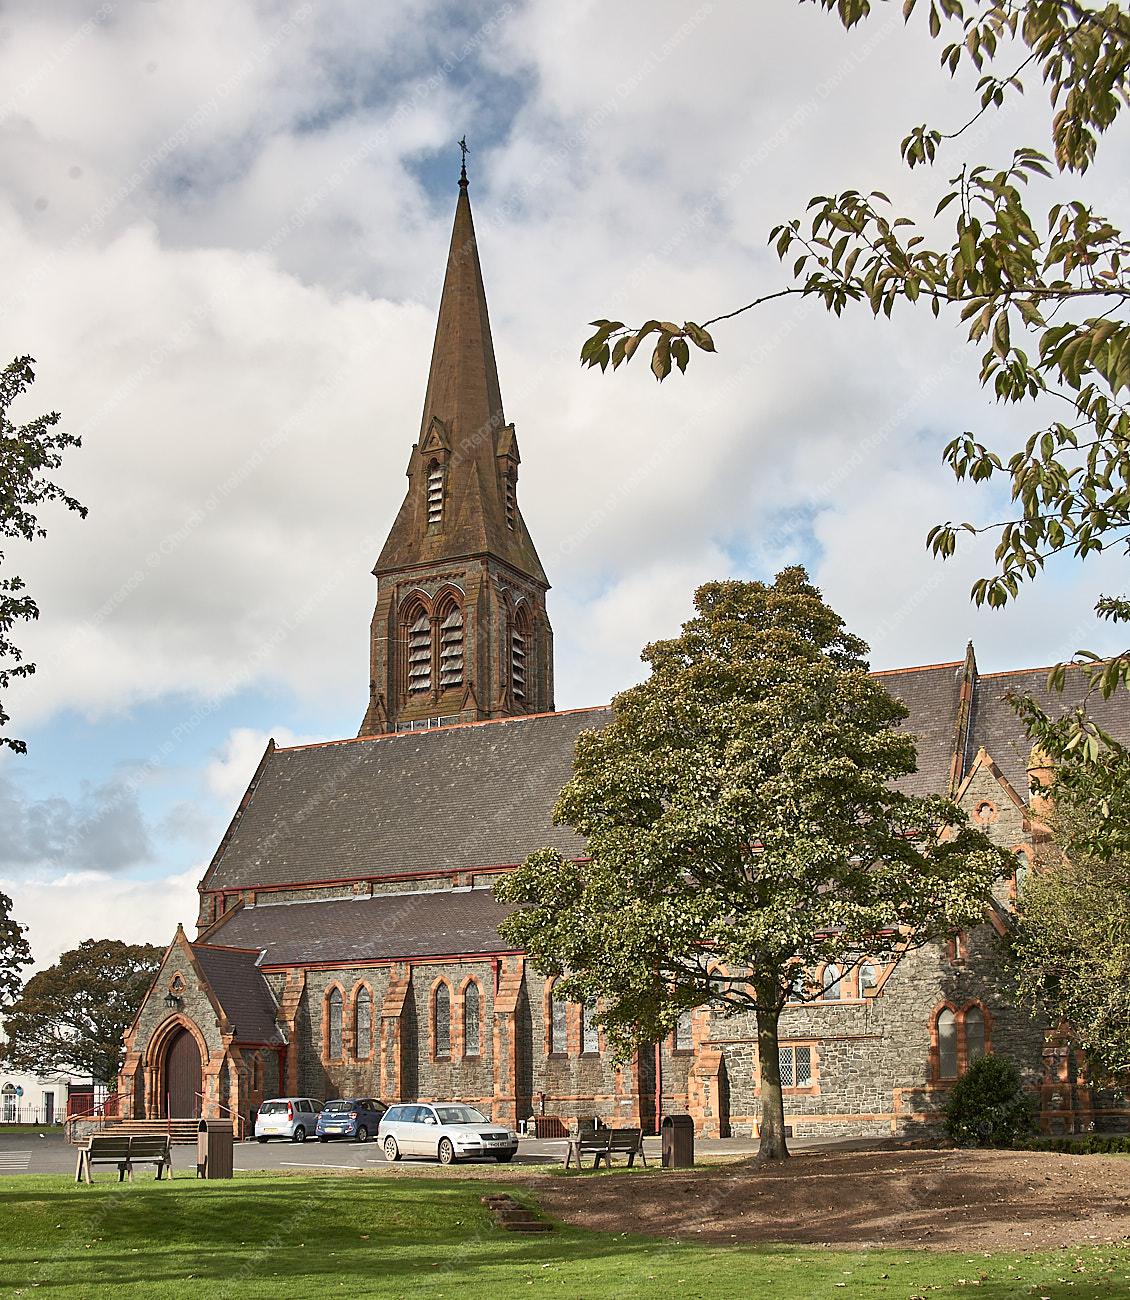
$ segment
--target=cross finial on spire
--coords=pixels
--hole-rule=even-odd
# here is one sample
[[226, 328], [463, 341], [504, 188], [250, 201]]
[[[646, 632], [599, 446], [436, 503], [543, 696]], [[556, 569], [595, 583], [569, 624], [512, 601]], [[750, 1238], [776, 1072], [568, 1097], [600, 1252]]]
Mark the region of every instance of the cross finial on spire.
[[465, 188], [468, 184], [468, 180], [466, 168], [466, 159], [467, 155], [470, 151], [464, 135], [459, 142], [462, 156], [461, 165], [460, 186]]

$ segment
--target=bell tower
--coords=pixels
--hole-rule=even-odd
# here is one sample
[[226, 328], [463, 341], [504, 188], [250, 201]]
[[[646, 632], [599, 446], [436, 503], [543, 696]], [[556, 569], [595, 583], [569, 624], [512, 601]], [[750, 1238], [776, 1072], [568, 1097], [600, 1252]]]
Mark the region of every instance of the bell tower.
[[519, 507], [517, 489], [520, 459], [514, 427], [505, 420], [468, 192], [464, 159], [419, 436], [409, 456], [407, 493], [373, 571], [377, 579], [377, 601], [371, 625], [369, 701], [359, 735], [553, 711], [552, 633], [544, 601], [549, 585]]

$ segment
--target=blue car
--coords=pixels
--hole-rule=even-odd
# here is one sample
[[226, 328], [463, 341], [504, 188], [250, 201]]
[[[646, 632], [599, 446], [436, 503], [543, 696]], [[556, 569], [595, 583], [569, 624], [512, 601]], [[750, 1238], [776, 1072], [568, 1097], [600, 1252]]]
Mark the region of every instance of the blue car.
[[371, 1098], [348, 1098], [327, 1101], [317, 1118], [316, 1133], [319, 1142], [326, 1142], [332, 1138], [348, 1138], [363, 1142], [376, 1135], [381, 1120], [387, 1109], [381, 1102]]

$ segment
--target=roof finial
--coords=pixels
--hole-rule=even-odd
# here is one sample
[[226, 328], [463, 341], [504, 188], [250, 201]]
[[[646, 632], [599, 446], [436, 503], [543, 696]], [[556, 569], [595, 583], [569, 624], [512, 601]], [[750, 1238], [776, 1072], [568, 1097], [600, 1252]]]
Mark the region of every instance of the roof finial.
[[459, 182], [461, 188], [465, 188], [469, 185], [466, 168], [466, 159], [467, 155], [470, 151], [464, 135], [459, 142], [462, 156], [460, 181]]

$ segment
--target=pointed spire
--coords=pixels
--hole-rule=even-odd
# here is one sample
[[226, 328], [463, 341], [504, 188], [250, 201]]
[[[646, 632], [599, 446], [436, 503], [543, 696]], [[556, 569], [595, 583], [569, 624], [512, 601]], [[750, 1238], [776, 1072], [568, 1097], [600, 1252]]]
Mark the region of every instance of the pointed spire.
[[[419, 435], [409, 466], [410, 488], [375, 568], [378, 574], [410, 565], [475, 554], [492, 554], [544, 585], [548, 585], [528, 531], [512, 500], [508, 506], [507, 467], [512, 460], [514, 473], [519, 460], [513, 429], [506, 424], [469, 196], [465, 139], [459, 142], [464, 157]], [[444, 468], [443, 528], [430, 529], [427, 502], [428, 466], [433, 453]]]

